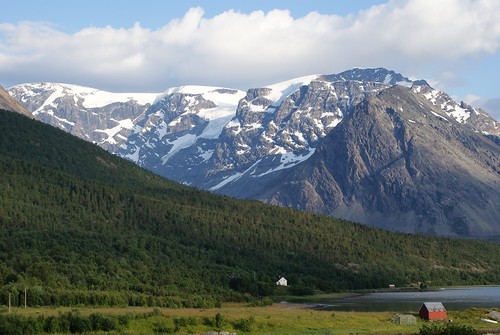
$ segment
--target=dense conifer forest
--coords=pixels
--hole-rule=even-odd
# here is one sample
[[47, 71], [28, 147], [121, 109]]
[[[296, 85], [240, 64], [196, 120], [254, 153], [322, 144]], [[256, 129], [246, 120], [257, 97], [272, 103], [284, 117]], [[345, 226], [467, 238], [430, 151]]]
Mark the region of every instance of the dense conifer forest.
[[421, 283], [429, 285], [500, 284], [500, 246], [482, 241], [430, 237], [388, 232], [328, 217], [267, 205], [254, 201], [243, 201], [190, 188], [164, 179], [110, 154], [97, 147], [49, 126], [12, 112], [0, 111], [0, 305], [6, 305], [10, 293], [13, 306], [23, 305], [26, 287], [29, 306], [62, 305], [125, 305], [207, 307], [226, 301], [247, 300], [272, 294], [279, 276], [285, 276], [297, 293], [315, 290], [332, 291], [385, 287], [394, 283], [397, 287]]

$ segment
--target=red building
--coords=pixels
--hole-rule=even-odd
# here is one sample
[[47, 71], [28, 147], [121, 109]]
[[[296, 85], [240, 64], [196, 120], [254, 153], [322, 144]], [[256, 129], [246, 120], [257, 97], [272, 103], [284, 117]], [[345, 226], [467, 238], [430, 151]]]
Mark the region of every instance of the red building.
[[424, 302], [419, 311], [419, 313], [420, 317], [426, 320], [442, 320], [447, 318], [447, 314], [446, 310], [444, 306], [441, 302]]

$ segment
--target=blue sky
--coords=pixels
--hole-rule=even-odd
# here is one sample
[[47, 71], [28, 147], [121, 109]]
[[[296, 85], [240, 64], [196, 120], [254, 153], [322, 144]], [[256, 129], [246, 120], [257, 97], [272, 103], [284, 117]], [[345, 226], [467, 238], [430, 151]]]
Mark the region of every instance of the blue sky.
[[0, 16], [0, 85], [7, 87], [26, 82], [45, 81], [73, 83], [116, 92], [162, 92], [169, 87], [192, 84], [233, 87], [243, 89], [269, 84], [295, 77], [318, 73], [333, 73], [356, 67], [387, 67], [411, 78], [428, 80], [434, 87], [486, 110], [500, 120], [500, 92], [498, 82], [500, 70], [500, 1], [470, 0], [314, 1], [148, 1], [123, 1], [107, 0], [67, 1], [53, 0], [44, 2], [26, 0], [4, 2]]
[[344, 0], [334, 1], [314, 0], [310, 1], [270, 0], [237, 1], [219, 0], [191, 1], [174, 1], [150, 0], [134, 1], [112, 0], [91, 0], [83, 1], [51, 0], [44, 2], [29, 0], [22, 1], [10, 1], [2, 5], [2, 11], [0, 15], [0, 22], [45, 21], [54, 24], [67, 33], [72, 33], [89, 26], [103, 26], [110, 25], [116, 28], [133, 26], [135, 22], [140, 22], [143, 27], [153, 29], [160, 28], [173, 19], [183, 17], [189, 8], [198, 7], [204, 8], [206, 17], [212, 17], [230, 9], [246, 13], [258, 10], [267, 12], [274, 9], [288, 9], [295, 18], [301, 17], [313, 11], [327, 14], [348, 15], [370, 7], [372, 5], [385, 3], [385, 0]]

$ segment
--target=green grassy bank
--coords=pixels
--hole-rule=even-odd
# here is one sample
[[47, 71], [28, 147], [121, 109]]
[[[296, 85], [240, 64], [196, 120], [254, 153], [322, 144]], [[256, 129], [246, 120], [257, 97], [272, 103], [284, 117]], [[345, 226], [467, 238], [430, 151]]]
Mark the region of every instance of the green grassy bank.
[[[37, 322], [62, 319], [80, 323], [82, 333], [95, 334], [199, 334], [211, 331], [225, 331], [240, 334], [375, 334], [417, 334], [426, 322], [417, 317], [417, 324], [408, 326], [395, 324], [391, 320], [395, 314], [391, 312], [335, 312], [310, 309], [305, 304], [277, 304], [266, 307], [248, 307], [243, 304], [225, 304], [221, 308], [205, 309], [178, 309], [137, 307], [111, 308], [14, 308], [9, 315], [7, 308], [3, 307], [0, 314], [0, 328], [7, 318], [15, 318]], [[469, 326], [480, 332], [500, 332], [500, 325], [487, 323], [480, 320], [490, 311], [483, 309], [471, 309], [463, 311], [449, 313], [449, 320], [456, 324]], [[101, 331], [84, 328], [91, 327], [97, 322], [101, 322]], [[79, 332], [76, 325], [70, 332]], [[39, 333], [46, 330], [38, 328]], [[16, 334], [22, 334], [21, 328]]]

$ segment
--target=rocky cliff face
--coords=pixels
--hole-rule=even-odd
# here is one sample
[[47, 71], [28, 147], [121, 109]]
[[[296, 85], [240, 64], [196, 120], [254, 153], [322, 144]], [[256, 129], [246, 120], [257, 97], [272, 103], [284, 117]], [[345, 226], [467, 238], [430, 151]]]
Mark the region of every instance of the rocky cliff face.
[[498, 200], [498, 144], [500, 137], [500, 124], [483, 111], [455, 101], [445, 93], [432, 88], [423, 80], [413, 81], [393, 71], [379, 69], [354, 69], [337, 74], [308, 76], [245, 91], [214, 87], [192, 86], [172, 88], [161, 94], [115, 94], [72, 85], [54, 84], [33, 84], [14, 87], [8, 91], [31, 110], [37, 118], [97, 144], [148, 169], [175, 181], [216, 192], [238, 197], [260, 199], [271, 203], [343, 217], [386, 228], [405, 231], [455, 235], [471, 235], [500, 234], [494, 201]]
[[500, 147], [486, 138], [463, 126], [423, 96], [415, 93], [419, 88], [410, 89], [396, 86], [366, 98], [324, 139], [310, 159], [292, 170], [268, 180], [269, 184], [278, 185], [269, 190], [263, 186], [261, 199], [277, 205], [289, 206], [340, 217], [387, 229], [416, 233], [485, 237], [498, 234], [500, 224], [497, 219], [500, 214]]

